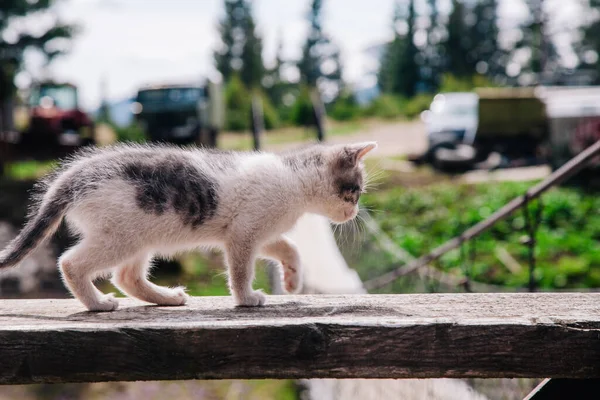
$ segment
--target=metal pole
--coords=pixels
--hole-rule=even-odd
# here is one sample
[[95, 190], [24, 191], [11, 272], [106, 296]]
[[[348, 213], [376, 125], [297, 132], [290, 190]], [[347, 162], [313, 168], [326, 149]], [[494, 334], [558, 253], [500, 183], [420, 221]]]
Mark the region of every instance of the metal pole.
[[317, 132], [317, 140], [320, 142], [324, 141], [325, 137], [324, 121], [326, 113], [325, 108], [322, 102], [319, 94], [317, 90], [316, 90], [311, 93], [311, 99], [313, 114], [314, 119]]
[[262, 101], [258, 95], [254, 95], [252, 99], [252, 106], [251, 104], [252, 112], [252, 128], [253, 144], [254, 150], [261, 150], [261, 136], [264, 129], [264, 118], [262, 105]]

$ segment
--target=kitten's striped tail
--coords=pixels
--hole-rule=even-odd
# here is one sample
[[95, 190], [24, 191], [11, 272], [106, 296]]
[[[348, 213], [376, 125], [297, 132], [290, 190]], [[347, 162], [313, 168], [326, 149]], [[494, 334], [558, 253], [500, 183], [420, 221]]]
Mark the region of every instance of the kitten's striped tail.
[[40, 245], [57, 230], [67, 210], [67, 201], [58, 201], [52, 202], [44, 200], [36, 214], [32, 216], [17, 237], [12, 240], [4, 250], [0, 251], [0, 268], [12, 267], [17, 265], [36, 248]]

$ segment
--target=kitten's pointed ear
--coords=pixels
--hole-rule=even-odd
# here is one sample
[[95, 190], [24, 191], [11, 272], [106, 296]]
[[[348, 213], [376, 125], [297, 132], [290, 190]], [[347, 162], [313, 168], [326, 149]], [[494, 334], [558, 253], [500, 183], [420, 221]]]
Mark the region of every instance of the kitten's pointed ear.
[[376, 142], [360, 142], [362, 143], [357, 143], [346, 146], [346, 152], [350, 157], [353, 165], [355, 165], [363, 159], [367, 153], [368, 153], [378, 147]]

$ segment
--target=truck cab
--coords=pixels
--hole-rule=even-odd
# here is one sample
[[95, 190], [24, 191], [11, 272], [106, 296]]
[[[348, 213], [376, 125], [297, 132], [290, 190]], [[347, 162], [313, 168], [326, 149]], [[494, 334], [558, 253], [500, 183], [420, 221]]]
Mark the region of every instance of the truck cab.
[[424, 111], [421, 115], [421, 119], [426, 123], [427, 129], [427, 134], [430, 147], [442, 142], [456, 142], [460, 143], [465, 142], [469, 144], [473, 142], [477, 130], [478, 120], [478, 103], [479, 99], [477, 93], [465, 92], [453, 92], [449, 93], [441, 93], [435, 96], [430, 106], [429, 110]]
[[514, 88], [478, 88], [474, 92], [458, 93], [442, 93], [435, 96], [429, 110], [422, 112], [421, 119], [426, 123], [429, 145], [426, 153], [416, 158], [416, 163], [428, 162], [440, 169], [470, 169], [475, 167], [490, 168], [501, 165], [540, 163], [547, 152], [548, 126], [545, 103], [537, 96], [535, 88]]
[[132, 111], [136, 119], [140, 124], [148, 140], [154, 142], [165, 142], [177, 144], [189, 144], [193, 143], [205, 144], [204, 132], [214, 132], [222, 127], [222, 99], [220, 93], [220, 85], [208, 81], [202, 85], [169, 84], [150, 86], [139, 89], [132, 107]]

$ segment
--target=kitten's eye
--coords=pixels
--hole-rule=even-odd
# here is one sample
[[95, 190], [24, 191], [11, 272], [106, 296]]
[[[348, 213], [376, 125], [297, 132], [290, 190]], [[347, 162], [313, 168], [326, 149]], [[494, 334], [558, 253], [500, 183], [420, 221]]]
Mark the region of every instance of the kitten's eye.
[[348, 185], [344, 187], [344, 191], [350, 192], [350, 193], [354, 194], [360, 191], [360, 187], [356, 185]]

